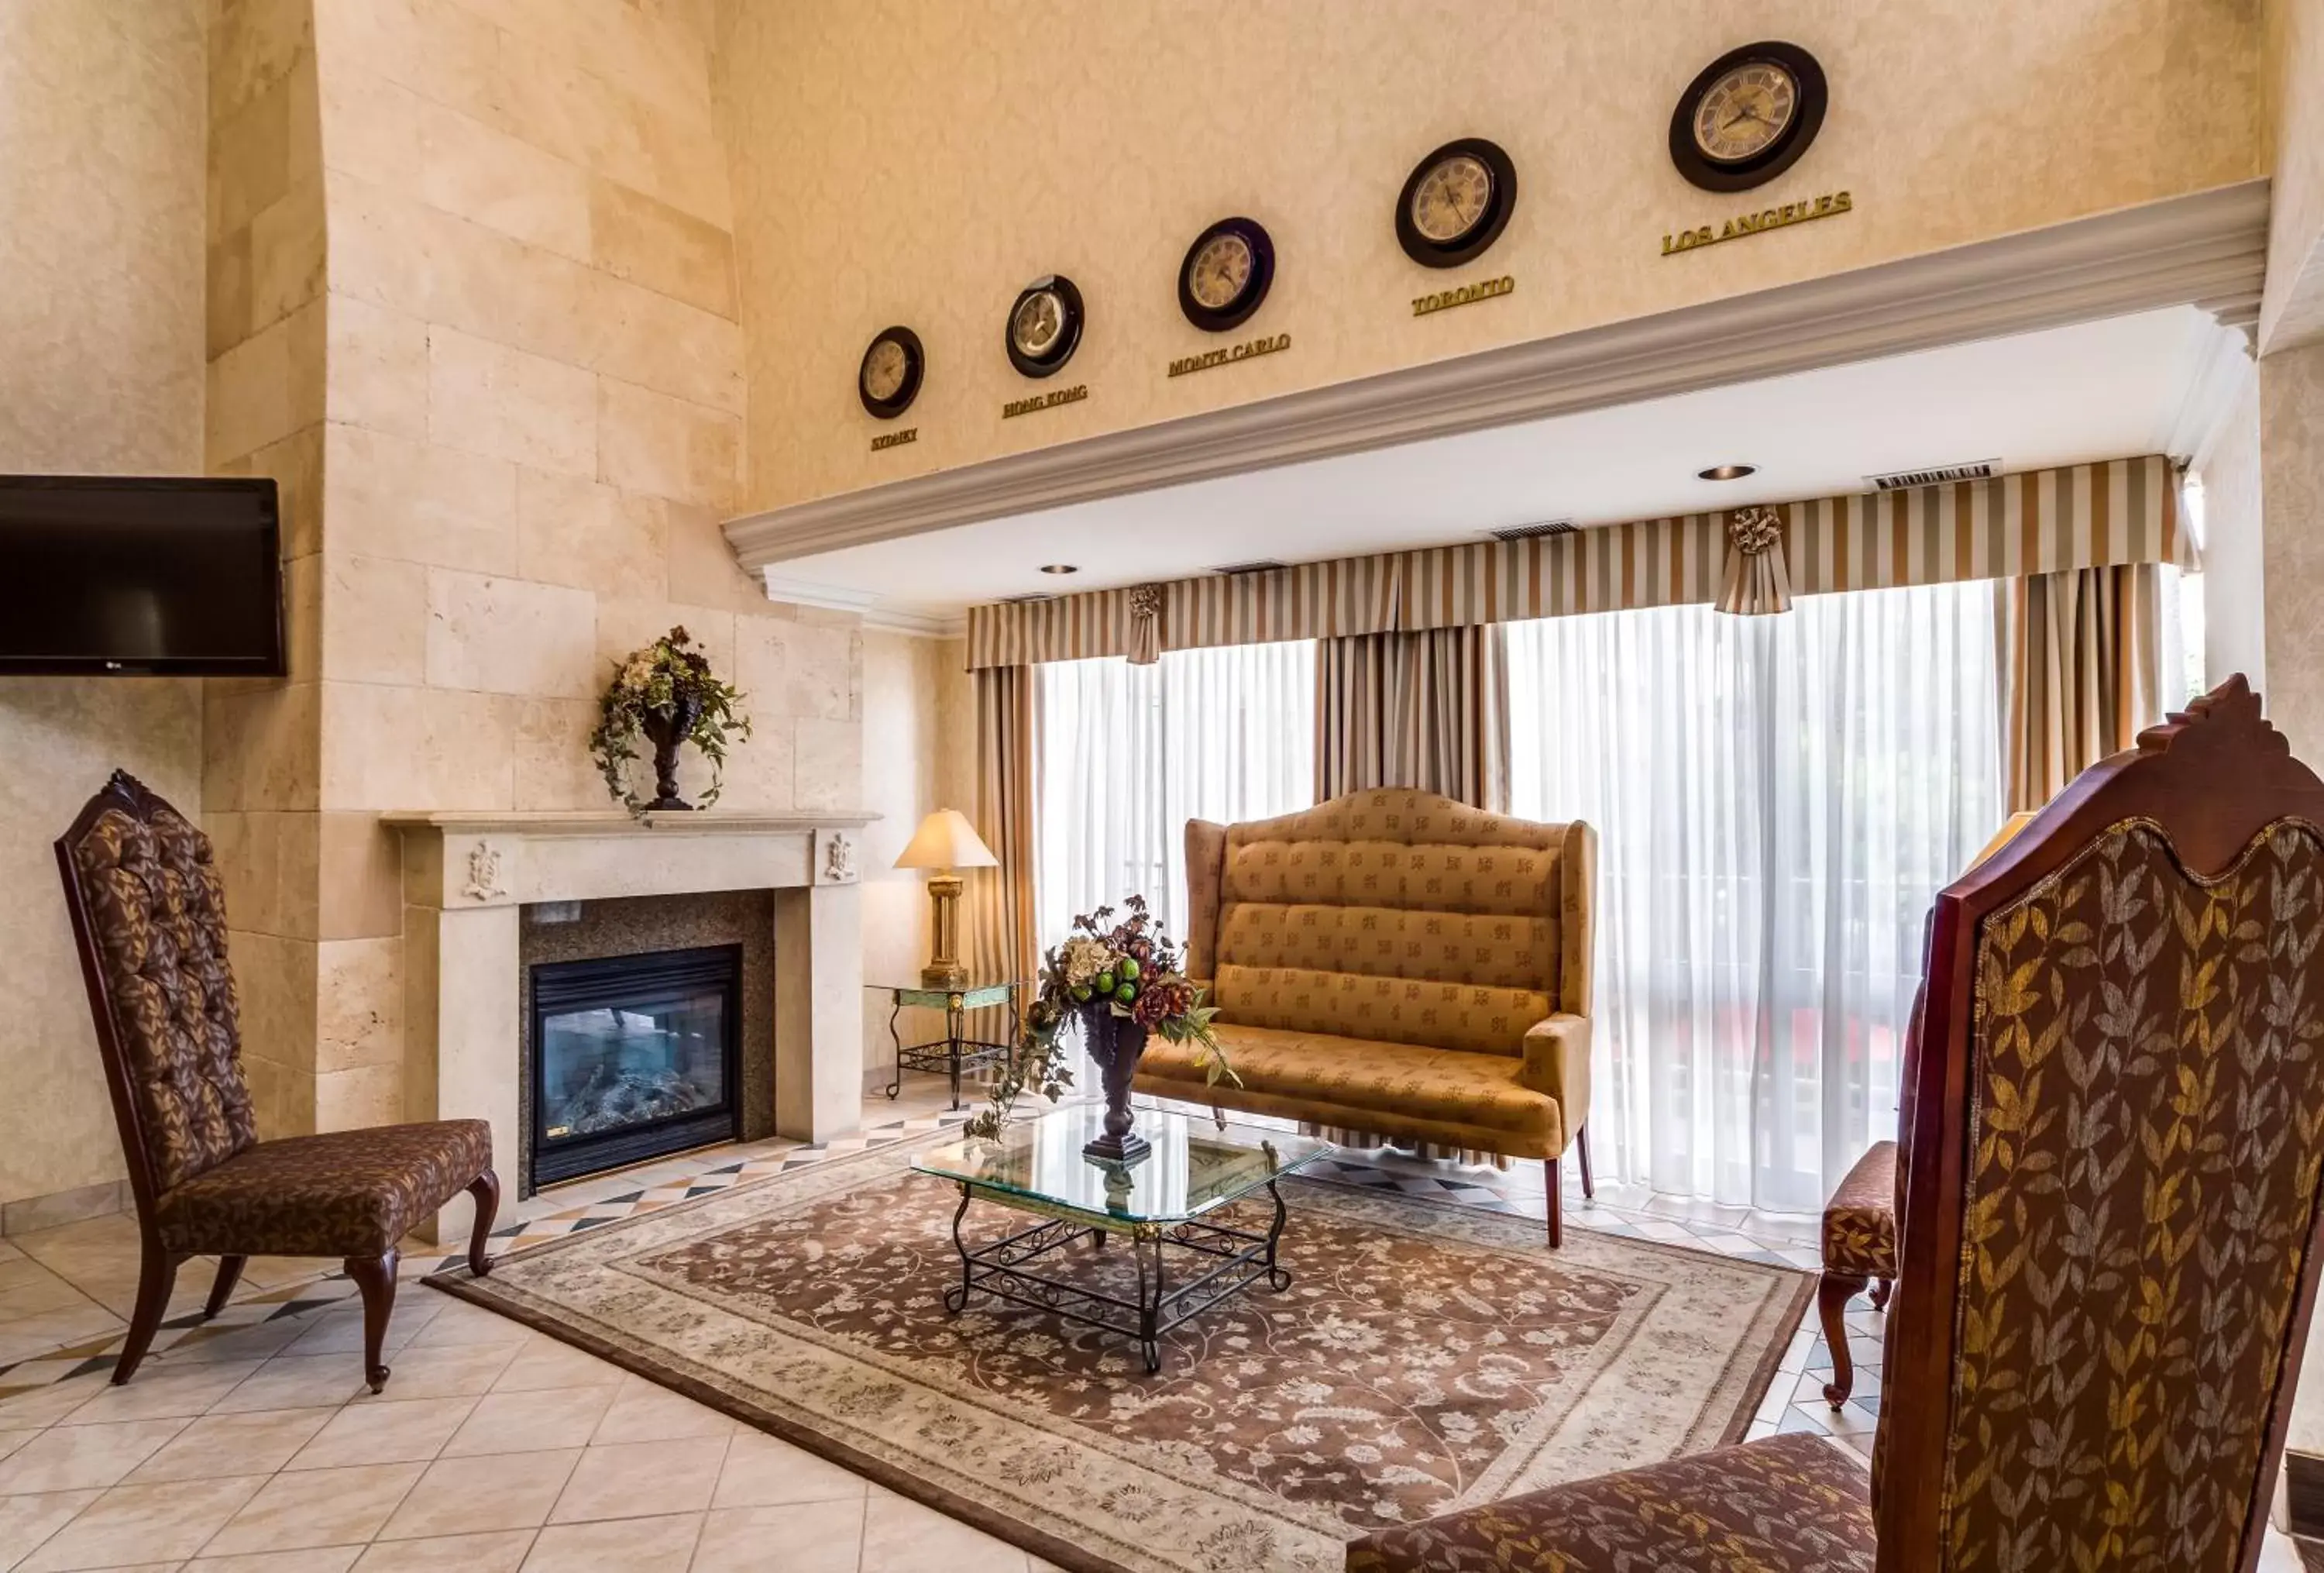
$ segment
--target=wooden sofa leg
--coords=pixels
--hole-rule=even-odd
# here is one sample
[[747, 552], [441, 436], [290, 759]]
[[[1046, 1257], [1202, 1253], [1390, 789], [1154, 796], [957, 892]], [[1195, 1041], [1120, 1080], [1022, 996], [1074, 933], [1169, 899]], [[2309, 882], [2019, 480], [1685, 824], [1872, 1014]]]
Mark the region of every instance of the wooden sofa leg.
[[365, 1379], [373, 1394], [383, 1393], [391, 1371], [383, 1359], [383, 1342], [395, 1299], [400, 1253], [392, 1246], [378, 1258], [346, 1258], [344, 1266], [359, 1289], [364, 1309]]
[[1556, 1157], [1544, 1159], [1546, 1201], [1546, 1233], [1548, 1247], [1553, 1250], [1561, 1249], [1563, 1242], [1560, 1167]]
[[114, 1384], [127, 1383], [142, 1362], [166, 1313], [177, 1272], [184, 1258], [166, 1252], [149, 1237], [143, 1244], [139, 1287], [128, 1332], [111, 1379]]
[[246, 1255], [230, 1254], [221, 1256], [217, 1275], [205, 1306], [205, 1319], [214, 1319], [225, 1309], [241, 1276], [247, 1260]]
[[1591, 1167], [1586, 1121], [1575, 1130], [1575, 1144], [1579, 1159], [1582, 1185], [1585, 1198], [1594, 1201], [1594, 1183]]
[[1853, 1388], [1853, 1364], [1846, 1325], [1846, 1307], [1855, 1295], [1865, 1289], [1868, 1281], [1865, 1276], [1825, 1272], [1819, 1285], [1819, 1312], [1825, 1340], [1833, 1361], [1833, 1380], [1825, 1385], [1824, 1393], [1830, 1406], [1837, 1411], [1845, 1404]]
[[492, 1262], [487, 1254], [488, 1239], [497, 1215], [501, 1189], [495, 1171], [487, 1167], [466, 1189], [475, 1202], [475, 1217], [467, 1262], [472, 1274], [481, 1277], [489, 1274]]

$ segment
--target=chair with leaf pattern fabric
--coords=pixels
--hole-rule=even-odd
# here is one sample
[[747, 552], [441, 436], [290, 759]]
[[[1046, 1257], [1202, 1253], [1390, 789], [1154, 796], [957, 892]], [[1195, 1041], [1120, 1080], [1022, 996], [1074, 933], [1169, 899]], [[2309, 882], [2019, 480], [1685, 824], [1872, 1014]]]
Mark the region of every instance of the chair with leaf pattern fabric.
[[113, 1381], [130, 1380], [161, 1326], [179, 1268], [195, 1255], [217, 1254], [220, 1263], [205, 1313], [223, 1310], [250, 1254], [339, 1257], [361, 1292], [365, 1312], [364, 1379], [374, 1393], [384, 1388], [383, 1337], [395, 1297], [400, 1240], [465, 1189], [476, 1201], [469, 1259], [474, 1272], [490, 1271], [485, 1249], [499, 1197], [489, 1126], [482, 1120], [450, 1120], [257, 1141], [253, 1105], [242, 1070], [238, 995], [228, 962], [223, 886], [208, 837], [134, 778], [116, 771], [55, 847], [140, 1223], [143, 1255], [138, 1297]]
[[1900, 1240], [1874, 1469], [1868, 1476], [1826, 1438], [1793, 1434], [1528, 1494], [1362, 1538], [1346, 1559], [1360, 1573], [1655, 1570], [2249, 1573], [2257, 1561], [2324, 1251], [2324, 782], [2294, 759], [2239, 676], [2080, 776], [2018, 835], [1939, 895], [1923, 987], [1923, 1027], [1905, 1065]]

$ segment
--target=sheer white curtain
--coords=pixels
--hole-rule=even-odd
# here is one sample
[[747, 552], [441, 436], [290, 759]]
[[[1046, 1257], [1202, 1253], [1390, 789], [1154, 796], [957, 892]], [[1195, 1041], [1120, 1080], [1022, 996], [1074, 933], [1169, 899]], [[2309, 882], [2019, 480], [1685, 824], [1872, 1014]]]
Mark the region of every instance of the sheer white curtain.
[[1166, 652], [1157, 665], [1134, 666], [1117, 657], [1038, 665], [1040, 729], [1037, 777], [1036, 923], [1045, 948], [1063, 939], [1074, 916], [1141, 893], [1174, 939], [1185, 934], [1184, 826], [1191, 817], [1230, 822], [1305, 809], [1314, 801], [1314, 645], [1300, 641]]
[[1995, 586], [1978, 582], [1799, 598], [1790, 615], [1734, 617], [1691, 606], [1525, 622], [1510, 625], [1513, 809], [1523, 817], [1591, 820], [1601, 836], [1593, 1154], [1606, 1169], [1658, 1189], [1776, 1209], [1814, 1210], [1868, 1142], [1894, 1131], [1900, 1047], [1919, 973], [1923, 920], [1931, 898], [2000, 827], [2002, 811]]

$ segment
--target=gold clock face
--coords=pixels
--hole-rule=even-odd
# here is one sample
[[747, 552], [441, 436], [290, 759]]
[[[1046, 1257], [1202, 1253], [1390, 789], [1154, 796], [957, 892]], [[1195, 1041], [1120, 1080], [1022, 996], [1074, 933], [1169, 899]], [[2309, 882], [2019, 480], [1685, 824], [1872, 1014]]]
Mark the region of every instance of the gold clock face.
[[1021, 355], [1036, 361], [1046, 357], [1056, 346], [1065, 328], [1066, 316], [1063, 301], [1053, 290], [1039, 290], [1027, 296], [1018, 307], [1010, 321], [1011, 341]]
[[1699, 152], [1714, 163], [1729, 165], [1745, 162], [1768, 151], [1791, 125], [1799, 107], [1798, 87], [1791, 73], [1776, 63], [1763, 61], [1747, 61], [1723, 75], [1703, 94], [1693, 115], [1693, 137]]
[[885, 403], [895, 398], [905, 384], [908, 372], [908, 358], [903, 346], [892, 338], [882, 338], [874, 345], [864, 359], [862, 373], [862, 393], [874, 403]]
[[1442, 246], [1456, 243], [1477, 227], [1488, 213], [1493, 197], [1493, 176], [1481, 159], [1464, 153], [1449, 157], [1429, 169], [1412, 191], [1409, 215], [1414, 227], [1425, 240]]
[[1217, 236], [1202, 246], [1188, 267], [1188, 290], [1198, 305], [1214, 311], [1231, 308], [1240, 297], [1252, 279], [1255, 261], [1250, 242], [1240, 235], [1231, 233]]

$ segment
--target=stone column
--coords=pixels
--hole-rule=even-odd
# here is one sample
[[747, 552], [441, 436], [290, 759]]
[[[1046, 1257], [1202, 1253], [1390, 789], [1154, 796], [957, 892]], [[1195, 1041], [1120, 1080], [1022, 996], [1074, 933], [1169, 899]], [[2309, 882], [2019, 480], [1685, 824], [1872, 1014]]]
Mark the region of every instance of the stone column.
[[822, 1143], [859, 1127], [863, 1096], [863, 985], [860, 885], [834, 883], [774, 891], [776, 992], [776, 1128], [779, 1134], [810, 1143]]

